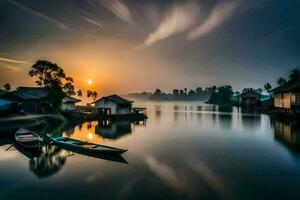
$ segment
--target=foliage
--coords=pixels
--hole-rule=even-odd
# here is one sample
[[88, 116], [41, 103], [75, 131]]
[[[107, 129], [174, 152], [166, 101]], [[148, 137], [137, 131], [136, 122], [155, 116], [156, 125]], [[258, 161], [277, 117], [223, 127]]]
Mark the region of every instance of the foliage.
[[76, 93], [78, 95], [76, 96], [81, 96], [82, 97], [83, 96], [82, 92], [83, 91], [79, 89]]
[[290, 73], [289, 78], [289, 82], [299, 81], [300, 79], [300, 71], [297, 69], [293, 69]]
[[59, 108], [63, 98], [67, 96], [75, 95], [75, 91], [72, 78], [67, 76], [66, 75], [63, 69], [55, 63], [45, 60], [38, 60], [31, 68], [29, 72], [30, 77], [34, 77], [38, 80], [35, 81], [38, 86], [48, 88], [50, 92], [50, 99], [55, 110]]
[[231, 98], [233, 94], [233, 91], [231, 86], [229, 85], [224, 85], [226, 86], [217, 87], [219, 88], [214, 88], [214, 91], [209, 99], [209, 101], [208, 102], [212, 104], [225, 105], [230, 105], [231, 103]]
[[4, 84], [4, 89], [7, 91], [11, 90], [11, 85], [9, 83], [5, 83], [7, 84]]
[[96, 97], [97, 99], [98, 93], [95, 91], [88, 90], [87, 93], [87, 97], [89, 98], [93, 98], [95, 101]]
[[272, 88], [272, 87], [270, 83], [266, 83], [264, 86], [265, 91], [269, 92]]
[[286, 79], [285, 79], [281, 77], [277, 80], [277, 84], [280, 86], [281, 86], [287, 83]]
[[251, 91], [259, 93], [262, 93], [263, 91], [263, 89], [259, 88], [254, 89], [256, 88], [245, 88], [242, 90], [242, 94], [243, 93]]

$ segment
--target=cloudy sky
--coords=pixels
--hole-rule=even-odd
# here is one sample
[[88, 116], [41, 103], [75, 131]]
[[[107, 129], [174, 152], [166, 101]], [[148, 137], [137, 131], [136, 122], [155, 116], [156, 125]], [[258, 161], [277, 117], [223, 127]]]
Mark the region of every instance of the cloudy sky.
[[[147, 0], [0, 0], [0, 85], [9, 82], [15, 87], [19, 85], [33, 85], [33, 80], [27, 75], [30, 67], [37, 59], [47, 59], [55, 62], [64, 68], [67, 73], [75, 79], [76, 87], [84, 89], [96, 89], [100, 94], [123, 93], [141, 91], [152, 91], [157, 87], [169, 92], [173, 88], [192, 88], [211, 85], [230, 84], [237, 90], [246, 87], [262, 87], [265, 82], [274, 83], [279, 76], [286, 76], [290, 70], [300, 66], [300, 0], [261, 0], [257, 1], [243, 0]], [[88, 86], [88, 80], [92, 80], [93, 84]]]

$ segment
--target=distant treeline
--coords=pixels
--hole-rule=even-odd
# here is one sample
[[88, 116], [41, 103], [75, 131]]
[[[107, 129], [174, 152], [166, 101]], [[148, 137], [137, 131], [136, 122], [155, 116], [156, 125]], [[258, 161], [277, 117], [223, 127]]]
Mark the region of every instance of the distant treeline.
[[211, 87], [207, 87], [205, 88], [199, 87], [194, 90], [192, 89], [188, 90], [187, 88], [181, 89], [175, 89], [170, 93], [166, 93], [159, 89], [156, 89], [152, 94], [151, 92], [133, 93], [128, 94], [128, 98], [135, 99], [133, 100], [137, 100], [148, 101], [146, 100], [153, 101], [207, 101], [210, 97], [213, 92], [217, 90], [217, 86], [213, 86]]

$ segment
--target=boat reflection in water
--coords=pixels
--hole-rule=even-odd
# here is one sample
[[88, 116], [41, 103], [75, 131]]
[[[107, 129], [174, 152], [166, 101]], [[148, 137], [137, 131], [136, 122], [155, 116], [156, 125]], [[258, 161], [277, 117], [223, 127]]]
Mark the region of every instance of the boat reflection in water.
[[63, 167], [69, 154], [68, 152], [54, 145], [43, 145], [40, 150], [40, 155], [32, 158], [30, 159], [29, 164], [30, 169], [36, 176], [40, 178], [44, 178], [49, 177], [59, 172]]
[[290, 150], [291, 150], [298, 155], [300, 154], [300, 124], [298, 123], [293, 124], [277, 120], [276, 120], [272, 123], [274, 123], [274, 138], [278, 141], [286, 146]]
[[[46, 178], [58, 173], [62, 169], [66, 162], [68, 157], [78, 154], [99, 159], [128, 164], [126, 160], [120, 155], [105, 155], [93, 154], [82, 151], [78, 151], [74, 152], [72, 149], [62, 148], [57, 146], [53, 144], [49, 144], [47, 140], [42, 144], [40, 148], [30, 149], [32, 148], [25, 148], [21, 146], [16, 143], [14, 143], [13, 136], [9, 137], [2, 137], [0, 140], [0, 146], [8, 146], [7, 150], [14, 150], [13, 148], [18, 151], [22, 154], [29, 159], [29, 167], [31, 171], [39, 178]], [[131, 134], [133, 126], [143, 126], [146, 124], [144, 123], [125, 121], [115, 121], [113, 122], [105, 120], [107, 121], [98, 121], [86, 122], [82, 124], [76, 125], [70, 128], [70, 125], [66, 125], [67, 129], [61, 133], [63, 137], [68, 137], [92, 143], [100, 144], [104, 144], [114, 146], [109, 142], [116, 141], [120, 138], [125, 136]]]

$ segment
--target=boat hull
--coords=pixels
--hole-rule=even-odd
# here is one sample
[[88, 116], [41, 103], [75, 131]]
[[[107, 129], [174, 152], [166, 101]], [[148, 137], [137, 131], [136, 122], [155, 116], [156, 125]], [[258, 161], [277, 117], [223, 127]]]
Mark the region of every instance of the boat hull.
[[[86, 148], [79, 145], [73, 144], [67, 142], [63, 142], [55, 140], [55, 139], [48, 135], [48, 136], [54, 144], [61, 147], [62, 148], [67, 149], [71, 151], [78, 151], [82, 152], [80, 154], [83, 152], [91, 154], [108, 155], [118, 155], [123, 153], [127, 151], [126, 149], [117, 149], [119, 148], [107, 147], [110, 148], [111, 149], [104, 149], [90, 148]], [[99, 145], [98, 146], [106, 147], [108, 146], [100, 145]], [[88, 144], [90, 143], [85, 143]], [[96, 145], [98, 144], [93, 144]], [[83, 143], [84, 145], [84, 142]]]

